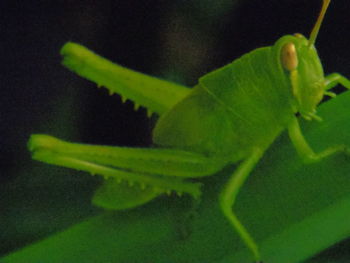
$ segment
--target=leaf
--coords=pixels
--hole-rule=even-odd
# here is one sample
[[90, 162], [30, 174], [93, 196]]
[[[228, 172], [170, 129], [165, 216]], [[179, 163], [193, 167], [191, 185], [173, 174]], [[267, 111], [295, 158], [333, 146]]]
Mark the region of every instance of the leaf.
[[[189, 199], [159, 198], [143, 207], [125, 212], [107, 213], [91, 218], [64, 231], [9, 255], [1, 259], [1, 263], [20, 262], [126, 262], [235, 262], [239, 263], [252, 262], [252, 257], [220, 212], [217, 203], [217, 196], [223, 184], [235, 167], [229, 167], [221, 174], [203, 179], [204, 185], [203, 200], [199, 205], [194, 216], [190, 217]], [[294, 263], [304, 261], [336, 243], [350, 236], [350, 157], [340, 154], [318, 163], [306, 165], [300, 161], [289, 141], [286, 134], [282, 134], [267, 152], [250, 177], [239, 195], [235, 208], [238, 216], [255, 238], [260, 246], [264, 262], [271, 263]], [[321, 123], [311, 122], [302, 125], [308, 140], [317, 151], [334, 144], [343, 144], [350, 145], [350, 112], [349, 107], [350, 91], [320, 106], [319, 115], [325, 120]]]

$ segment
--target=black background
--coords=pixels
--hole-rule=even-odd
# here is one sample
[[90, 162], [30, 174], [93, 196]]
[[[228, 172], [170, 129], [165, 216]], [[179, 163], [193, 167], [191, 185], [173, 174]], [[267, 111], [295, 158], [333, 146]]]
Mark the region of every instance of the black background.
[[[60, 61], [59, 50], [65, 42], [72, 41], [80, 43], [113, 61], [130, 68], [192, 86], [200, 76], [230, 62], [241, 55], [261, 46], [271, 45], [282, 35], [298, 32], [308, 35], [314, 23], [321, 5], [321, 0], [279, 0], [263, 1], [259, 0], [219, 1], [193, 0], [189, 1], [135, 0], [114, 1], [110, 0], [92, 1], [73, 0], [51, 1], [6, 1], [0, 2], [0, 172], [2, 185], [10, 184], [25, 170], [30, 168], [34, 163], [26, 149], [26, 142], [31, 133], [48, 133], [64, 139], [89, 143], [119, 145], [147, 145], [151, 143], [151, 131], [154, 119], [148, 120], [144, 109], [135, 112], [131, 103], [122, 104], [118, 95], [110, 96], [105, 89], [96, 89], [95, 85], [78, 77], [61, 66]], [[350, 77], [350, 4], [348, 0], [334, 0], [329, 9], [316, 44], [326, 73], [337, 71]]]

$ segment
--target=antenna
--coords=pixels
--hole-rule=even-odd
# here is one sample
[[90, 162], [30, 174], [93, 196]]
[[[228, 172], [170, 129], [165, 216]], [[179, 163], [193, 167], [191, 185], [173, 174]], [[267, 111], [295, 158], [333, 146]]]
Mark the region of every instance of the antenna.
[[309, 42], [308, 46], [310, 47], [314, 44], [316, 39], [321, 25], [325, 15], [327, 9], [329, 5], [331, 0], [323, 0], [323, 3], [322, 8], [317, 19], [315, 24], [312, 30], [310, 35]]

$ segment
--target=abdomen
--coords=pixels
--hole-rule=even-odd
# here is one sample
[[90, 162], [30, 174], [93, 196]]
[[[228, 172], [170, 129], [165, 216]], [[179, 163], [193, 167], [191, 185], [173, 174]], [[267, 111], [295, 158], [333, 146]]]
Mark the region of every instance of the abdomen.
[[181, 149], [204, 154], [210, 156], [214, 155], [217, 156], [229, 157], [233, 149], [240, 149], [239, 139], [234, 131], [233, 133], [232, 124], [229, 114], [225, 108], [214, 100], [210, 95], [201, 88], [197, 86], [193, 90], [186, 98], [177, 104], [168, 112], [162, 115], [153, 131], [153, 143], [159, 146]]
[[155, 144], [162, 146], [177, 148], [204, 153], [210, 155], [218, 155], [229, 156], [233, 160], [242, 158], [253, 147], [267, 148], [286, 126], [293, 113], [290, 101], [291, 91], [286, 77], [271, 56], [269, 47], [255, 50], [226, 66], [210, 73], [201, 78], [191, 94], [160, 118], [153, 132], [153, 139]]

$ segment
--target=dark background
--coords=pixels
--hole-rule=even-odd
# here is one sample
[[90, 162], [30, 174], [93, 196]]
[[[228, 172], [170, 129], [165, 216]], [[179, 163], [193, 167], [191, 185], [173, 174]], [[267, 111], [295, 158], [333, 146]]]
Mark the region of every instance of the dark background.
[[[144, 108], [135, 112], [131, 103], [122, 104], [118, 95], [109, 96], [105, 89], [96, 89], [95, 85], [78, 77], [61, 66], [59, 52], [62, 45], [68, 41], [78, 42], [117, 63], [136, 70], [191, 86], [195, 85], [198, 78], [216, 68], [224, 65], [255, 48], [272, 44], [281, 36], [298, 32], [308, 35], [314, 23], [321, 5], [321, 0], [279, 0], [263, 1], [259, 0], [215, 1], [204, 0], [174, 1], [151, 0], [97, 1], [65, 0], [59, 1], [5, 1], [0, 2], [0, 150], [0, 213], [8, 225], [7, 232], [2, 237], [8, 244], [1, 249], [3, 253], [45, 236], [19, 233], [15, 242], [9, 240], [17, 225], [4, 215], [13, 216], [25, 207], [20, 200], [29, 198], [26, 208], [39, 211], [37, 205], [41, 198], [40, 191], [48, 191], [37, 186], [41, 184], [33, 167], [44, 166], [31, 160], [26, 147], [26, 142], [31, 133], [46, 133], [68, 140], [90, 143], [116, 145], [143, 146], [151, 143], [151, 129], [155, 119], [147, 119]], [[336, 0], [331, 4], [316, 44], [326, 72], [339, 72], [350, 77], [350, 4], [348, 0]], [[33, 191], [31, 179], [36, 180], [35, 196], [31, 195]], [[88, 192], [94, 187], [80, 188], [80, 192]], [[67, 223], [45, 233], [66, 227]], [[70, 173], [67, 169], [60, 173]], [[42, 185], [52, 183], [43, 181]], [[38, 226], [33, 222], [33, 229]], [[20, 197], [15, 201], [13, 196]], [[95, 212], [89, 211], [83, 215]]]

